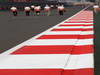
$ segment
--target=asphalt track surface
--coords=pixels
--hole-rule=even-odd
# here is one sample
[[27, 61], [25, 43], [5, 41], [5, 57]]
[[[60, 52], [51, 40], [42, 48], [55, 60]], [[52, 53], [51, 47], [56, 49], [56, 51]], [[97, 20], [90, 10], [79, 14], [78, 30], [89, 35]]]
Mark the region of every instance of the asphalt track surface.
[[0, 53], [1, 53], [21, 43], [38, 34], [57, 24], [62, 21], [70, 17], [82, 9], [83, 8], [77, 7], [67, 7], [67, 9], [64, 15], [65, 16], [59, 16], [57, 12], [56, 14], [56, 10], [54, 10], [52, 11], [52, 15], [50, 16], [45, 16], [42, 12], [41, 16], [34, 16], [31, 12], [31, 16], [25, 16], [25, 13], [20, 11], [18, 16], [16, 17], [12, 16], [11, 12], [7, 11], [1, 11], [0, 14], [0, 35], [1, 33], [0, 40]]
[[95, 58], [94, 56], [95, 60], [95, 75], [100, 75], [100, 12], [95, 14], [94, 15], [94, 24], [95, 28], [94, 26], [95, 32], [95, 41], [94, 39], [95, 43]]

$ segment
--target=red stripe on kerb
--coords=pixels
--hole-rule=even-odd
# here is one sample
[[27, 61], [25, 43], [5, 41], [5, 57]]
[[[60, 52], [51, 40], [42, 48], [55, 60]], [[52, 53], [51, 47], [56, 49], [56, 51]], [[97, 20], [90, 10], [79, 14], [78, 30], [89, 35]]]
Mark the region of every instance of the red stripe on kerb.
[[58, 45], [52, 46], [54, 45], [50, 46], [52, 45], [48, 46], [44, 45], [46, 46], [25, 46], [19, 49], [12, 53], [10, 54], [80, 54], [93, 53], [93, 45], [81, 45], [83, 46], [79, 45], [81, 46], [67, 45]]
[[73, 52], [72, 50], [71, 54], [83, 54], [90, 53], [94, 53], [94, 48], [93, 47], [95, 46], [91, 45], [84, 45], [82, 46], [74, 46], [73, 48]]
[[0, 69], [0, 75], [61, 75], [62, 69]]
[[80, 22], [74, 21], [67, 21], [63, 23], [93, 23], [93, 21], [89, 22], [85, 21], [78, 21]]
[[43, 35], [38, 38], [36, 39], [78, 39], [76, 38], [82, 39], [86, 39], [93, 38], [93, 35]]
[[72, 18], [69, 20], [88, 20], [86, 21], [90, 20], [94, 20], [91, 18], [92, 19], [89, 18], [85, 19], [81, 18]]
[[80, 28], [76, 29], [54, 29], [50, 31], [89, 31], [93, 30], [93, 28], [89, 28], [83, 29], [84, 28]]
[[70, 53], [70, 49], [74, 46], [72, 45], [52, 45], [48, 46], [44, 45], [45, 46], [25, 46], [19, 49], [12, 53], [10, 54], [65, 54]]
[[71, 25], [66, 24], [62, 24], [58, 26], [94, 26], [91, 24], [86, 24], [88, 25], [81, 24], [77, 25], [69, 24]]
[[88, 68], [86, 69], [82, 69], [70, 70], [64, 70], [63, 74], [61, 75], [94, 75], [94, 69], [92, 68]]
[[75, 69], [71, 70], [69, 69], [65, 70], [61, 69], [0, 69], [0, 75], [94, 75], [94, 69], [92, 68], [87, 68], [85, 69]]

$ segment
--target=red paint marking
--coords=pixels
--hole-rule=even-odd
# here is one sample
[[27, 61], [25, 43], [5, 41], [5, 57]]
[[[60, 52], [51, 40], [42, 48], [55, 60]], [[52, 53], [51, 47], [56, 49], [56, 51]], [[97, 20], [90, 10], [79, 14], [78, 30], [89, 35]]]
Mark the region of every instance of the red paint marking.
[[82, 45], [78, 46], [74, 46], [72, 49], [74, 50], [70, 53], [73, 54], [83, 54], [94, 53], [94, 50], [93, 45], [85, 45], [81, 46]]
[[75, 21], [67, 21], [63, 23], [93, 23], [93, 21], [90, 22], [86, 21], [77, 21], [79, 22]]
[[68, 70], [58, 69], [0, 69], [0, 75], [93, 75], [94, 73], [94, 69], [92, 68], [88, 68], [84, 69], [75, 69], [71, 70], [69, 69], [70, 70], [66, 69]]
[[82, 30], [84, 31], [93, 31], [93, 28], [86, 28], [84, 29]]
[[82, 45], [78, 46], [70, 45], [51, 45], [47, 46], [45, 45], [43, 46], [25, 46], [19, 49], [12, 53], [10, 54], [80, 54], [93, 53], [93, 45]]
[[62, 24], [58, 26], [94, 26], [92, 24], [88, 24], [88, 25], [81, 24], [77, 25], [76, 23], [76, 25], [70, 24], [71, 25], [66, 24]]
[[44, 45], [45, 46], [25, 46], [19, 49], [12, 53], [10, 54], [63, 54], [67, 53], [65, 54], [70, 53], [70, 49], [74, 46], [72, 45], [66, 45], [68, 46], [64, 45], [52, 45], [48, 46]]
[[83, 18], [85, 19], [81, 18], [74, 18], [74, 17], [68, 20], [88, 20], [86, 21], [90, 20], [94, 20], [91, 18], [92, 19], [88, 18]]
[[86, 69], [82, 69], [70, 70], [64, 70], [63, 74], [61, 75], [94, 75], [94, 69], [92, 68], [88, 68]]
[[43, 35], [38, 38], [36, 39], [86, 39], [93, 38], [93, 35]]
[[83, 28], [71, 29], [56, 29], [56, 28], [50, 31], [89, 31], [93, 30], [93, 28], [89, 28], [83, 29]]
[[62, 69], [0, 69], [0, 75], [61, 75], [61, 73]]

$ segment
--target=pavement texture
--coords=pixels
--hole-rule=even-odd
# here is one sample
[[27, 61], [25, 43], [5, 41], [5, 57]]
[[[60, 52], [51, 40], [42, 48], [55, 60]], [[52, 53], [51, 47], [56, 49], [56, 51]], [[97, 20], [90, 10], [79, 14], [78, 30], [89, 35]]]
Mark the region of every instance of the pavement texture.
[[99, 60], [100, 54], [100, 11], [99, 13], [95, 13], [94, 16], [94, 22], [95, 36], [95, 41], [94, 39], [95, 43], [95, 57], [94, 55], [95, 63], [95, 75], [100, 75], [100, 58]]
[[25, 16], [25, 13], [21, 11], [19, 11], [19, 15], [16, 17], [13, 16], [11, 12], [7, 11], [1, 11], [0, 14], [0, 35], [1, 33], [0, 40], [0, 53], [1, 53], [19, 44], [40, 33], [55, 25], [64, 20], [70, 17], [82, 9], [83, 8], [77, 7], [67, 7], [64, 16], [59, 16], [56, 10], [52, 10], [52, 15], [50, 16], [46, 16], [43, 14], [43, 10], [42, 13], [40, 16], [34, 16], [33, 12], [32, 14], [31, 12], [31, 16]]

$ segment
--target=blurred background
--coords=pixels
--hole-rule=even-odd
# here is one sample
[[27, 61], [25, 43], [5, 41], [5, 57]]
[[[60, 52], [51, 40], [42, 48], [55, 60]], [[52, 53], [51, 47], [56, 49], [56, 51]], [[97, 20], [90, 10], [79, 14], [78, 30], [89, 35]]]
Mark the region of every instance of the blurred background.
[[86, 4], [90, 4], [91, 2], [95, 2], [95, 0], [0, 0], [0, 9], [4, 10], [5, 8], [7, 10], [8, 9], [12, 6], [17, 6], [17, 8], [24, 8], [22, 7], [33, 5], [31, 4], [37, 5], [41, 5], [43, 7], [47, 4], [56, 6], [58, 4], [64, 4], [66, 6], [79, 5]]

